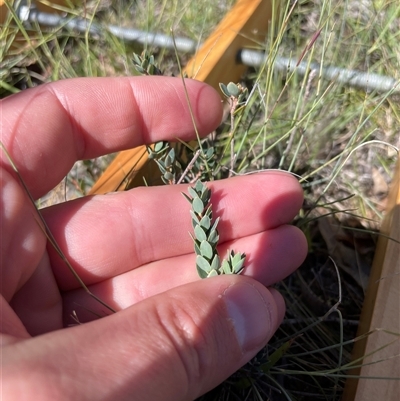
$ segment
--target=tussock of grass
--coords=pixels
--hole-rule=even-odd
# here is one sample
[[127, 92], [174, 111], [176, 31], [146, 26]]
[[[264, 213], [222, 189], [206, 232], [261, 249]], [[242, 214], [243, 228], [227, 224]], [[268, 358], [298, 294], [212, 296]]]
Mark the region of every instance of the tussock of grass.
[[[279, 72], [274, 69], [275, 56], [292, 57], [308, 63], [317, 62], [323, 67], [329, 65], [389, 76], [399, 80], [400, 50], [400, 6], [397, 1], [303, 0], [285, 2], [275, 30], [264, 43], [256, 43], [255, 47], [266, 52], [268, 61], [259, 68], [250, 70], [242, 80], [250, 92], [246, 105], [236, 112], [232, 129], [229, 118], [212, 139], [221, 164], [215, 179], [226, 177], [231, 173], [231, 134], [233, 128], [236, 160], [233, 170], [234, 174], [245, 174], [264, 169], [277, 168], [289, 171], [299, 176], [304, 187], [306, 198], [304, 207], [296, 222], [306, 233], [310, 248], [309, 256], [299, 271], [277, 286], [285, 295], [288, 308], [286, 320], [270, 344], [251, 362], [202, 400], [301, 400], [306, 399], [339, 400], [341, 395], [354, 341], [365, 288], [351, 269], [358, 271], [360, 264], [370, 267], [390, 180], [400, 145], [400, 94], [368, 92], [323, 79], [318, 69], [304, 76], [286, 71]], [[100, 38], [61, 29], [47, 29], [34, 26], [34, 33], [29, 33], [29, 42], [17, 48], [11, 43], [17, 34], [28, 39], [28, 31], [10, 13], [1, 30], [1, 97], [46, 82], [78, 76], [115, 76], [136, 74], [132, 60], [132, 51], [140, 52], [139, 46], [126, 43], [106, 34]], [[92, 21], [103, 23], [117, 23], [145, 30], [170, 32], [171, 27], [177, 36], [189, 37], [199, 42], [203, 41], [234, 1], [138, 1], [131, 4], [123, 1], [100, 1], [88, 2], [85, 7], [69, 11], [69, 15], [85, 15]], [[69, 175], [69, 183], [79, 187], [84, 194], [104, 167], [88, 163]], [[158, 63], [166, 74], [178, 73], [175, 54], [161, 49], [148, 49], [155, 52]], [[344, 226], [341, 237], [329, 236], [322, 230], [321, 215], [333, 215], [327, 228], [337, 225]], [[351, 257], [342, 260], [332, 253], [333, 246], [346, 247], [357, 262], [346, 266]], [[189, 55], [182, 55], [183, 64]], [[276, 360], [271, 364], [271, 354]]]

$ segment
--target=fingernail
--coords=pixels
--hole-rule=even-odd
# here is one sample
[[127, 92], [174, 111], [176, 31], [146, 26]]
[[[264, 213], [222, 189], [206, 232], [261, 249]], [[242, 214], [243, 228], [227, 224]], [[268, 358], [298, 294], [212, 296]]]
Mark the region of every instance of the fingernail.
[[256, 287], [248, 283], [237, 283], [228, 288], [224, 293], [224, 296], [229, 316], [233, 324], [237, 338], [243, 352], [247, 352], [259, 348], [267, 342], [275, 329], [274, 324], [276, 317], [274, 318], [273, 313], [277, 314], [275, 305], [272, 294], [270, 300], [267, 293], [265, 298]]

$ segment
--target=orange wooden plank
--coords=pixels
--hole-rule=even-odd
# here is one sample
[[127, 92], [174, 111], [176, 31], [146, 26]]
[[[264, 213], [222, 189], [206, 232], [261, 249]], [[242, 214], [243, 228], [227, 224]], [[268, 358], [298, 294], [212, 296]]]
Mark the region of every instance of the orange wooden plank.
[[224, 19], [221, 22], [193, 58], [189, 61], [185, 70], [189, 76], [201, 81], [206, 82], [218, 90], [220, 82], [228, 83], [229, 81], [237, 82], [246, 70], [246, 67], [237, 62], [237, 57], [240, 49], [252, 47], [259, 47], [264, 43], [270, 22], [273, 16], [273, 8], [276, 8], [280, 1], [275, 0], [239, 0]]
[[[159, 171], [156, 165], [155, 170], [148, 165], [150, 161], [147, 156], [147, 152], [145, 146], [135, 148], [125, 151], [119, 153], [99, 179], [92, 187], [89, 194], [95, 194], [112, 192], [126, 189], [127, 186], [137, 186], [144, 185], [143, 176], [148, 178], [150, 173], [151, 174], [155, 175], [155, 171]], [[140, 170], [142, 175], [136, 174]], [[150, 164], [154, 167], [154, 161]], [[138, 181], [140, 177], [141, 181]]]
[[[195, 75], [195, 79], [208, 83], [219, 91], [219, 83], [238, 82], [246, 67], [237, 63], [236, 58], [238, 51], [245, 46], [254, 46], [257, 42], [264, 42], [269, 23], [273, 13], [273, 4], [278, 4], [280, 0], [239, 0], [217, 27], [198, 52], [189, 62], [185, 70], [190, 77]], [[149, 182], [154, 182], [160, 179], [158, 170], [151, 166], [147, 166], [148, 160], [146, 155], [143, 159], [144, 146], [119, 153], [91, 190], [89, 194], [98, 194], [116, 190], [124, 190], [129, 180], [129, 188], [138, 185], [143, 185], [143, 177]], [[133, 171], [124, 185], [120, 185], [124, 175], [127, 171]]]
[[[365, 355], [370, 355], [364, 358], [362, 367], [349, 372], [350, 375], [358, 375], [364, 377], [386, 377], [395, 378], [399, 380], [347, 379], [343, 401], [370, 401], [383, 400], [392, 401], [400, 399], [400, 247], [400, 160], [399, 158], [394, 176], [389, 196], [386, 215], [382, 224], [381, 231], [383, 235], [379, 239], [361, 316], [358, 334], [360, 336], [376, 329], [385, 329], [374, 332], [362, 341], [356, 342], [353, 353], [353, 359], [355, 360]], [[371, 362], [380, 360], [383, 361], [372, 365]], [[389, 347], [381, 348], [390, 343]]]

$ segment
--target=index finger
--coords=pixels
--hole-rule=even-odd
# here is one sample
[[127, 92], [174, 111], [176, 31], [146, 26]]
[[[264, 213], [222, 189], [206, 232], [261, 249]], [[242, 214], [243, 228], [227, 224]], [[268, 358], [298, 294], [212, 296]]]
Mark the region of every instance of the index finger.
[[[2, 141], [13, 159], [32, 194], [36, 198], [44, 194], [56, 185], [68, 172], [76, 160], [93, 158], [105, 154], [161, 140], [172, 140], [179, 138], [186, 141], [194, 138], [194, 128], [183, 84], [179, 78], [161, 77], [127, 77], [122, 78], [82, 78], [60, 81], [45, 85], [19, 93], [3, 100], [1, 105], [2, 113], [1, 123]], [[196, 125], [200, 135], [204, 135], [212, 131], [221, 122], [222, 110], [220, 98], [216, 91], [204, 83], [192, 80], [185, 80], [186, 86]], [[7, 165], [2, 154], [1, 163]]]

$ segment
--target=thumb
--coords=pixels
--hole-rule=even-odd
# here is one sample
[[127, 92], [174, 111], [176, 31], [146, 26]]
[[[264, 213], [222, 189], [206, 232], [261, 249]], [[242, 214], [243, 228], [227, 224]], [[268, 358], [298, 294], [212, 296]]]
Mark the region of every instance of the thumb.
[[[24, 361], [23, 369], [32, 377], [36, 399], [67, 399], [94, 400], [103, 399], [164, 401], [192, 400], [216, 386], [252, 358], [268, 341], [282, 320], [285, 308], [283, 299], [277, 291], [268, 289], [250, 278], [235, 276], [220, 276], [182, 286], [147, 299], [125, 310], [96, 321], [36, 338], [37, 344], [29, 350], [19, 349], [18, 353]], [[28, 346], [34, 339], [18, 343], [19, 347]], [[31, 393], [24, 387], [25, 395]], [[19, 374], [23, 374], [19, 365]], [[49, 393], [49, 385], [53, 392]]]

